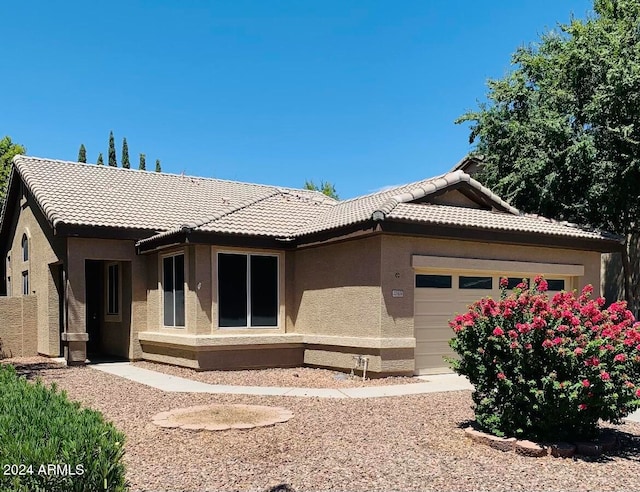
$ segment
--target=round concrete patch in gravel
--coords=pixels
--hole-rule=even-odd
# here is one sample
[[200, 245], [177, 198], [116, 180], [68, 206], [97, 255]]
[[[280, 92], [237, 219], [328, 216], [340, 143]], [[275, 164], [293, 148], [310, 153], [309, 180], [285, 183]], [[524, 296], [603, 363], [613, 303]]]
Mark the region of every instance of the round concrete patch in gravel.
[[166, 428], [179, 428], [187, 430], [201, 430], [218, 431], [232, 429], [251, 429], [257, 427], [263, 427], [285, 422], [293, 417], [293, 413], [285, 408], [278, 407], [236, 404], [212, 404], [180, 408], [173, 410], [159, 413], [152, 417], [152, 421], [155, 425]]

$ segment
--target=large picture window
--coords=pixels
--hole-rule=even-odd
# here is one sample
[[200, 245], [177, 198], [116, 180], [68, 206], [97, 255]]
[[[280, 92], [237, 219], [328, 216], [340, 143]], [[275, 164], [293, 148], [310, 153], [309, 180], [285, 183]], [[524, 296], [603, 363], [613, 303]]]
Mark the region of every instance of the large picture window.
[[184, 265], [184, 253], [178, 255], [163, 257], [163, 292], [164, 322], [164, 326], [185, 327]]
[[279, 296], [278, 287], [278, 257], [271, 255], [253, 255], [229, 253], [218, 253], [218, 299], [219, 327], [276, 327], [278, 323]]

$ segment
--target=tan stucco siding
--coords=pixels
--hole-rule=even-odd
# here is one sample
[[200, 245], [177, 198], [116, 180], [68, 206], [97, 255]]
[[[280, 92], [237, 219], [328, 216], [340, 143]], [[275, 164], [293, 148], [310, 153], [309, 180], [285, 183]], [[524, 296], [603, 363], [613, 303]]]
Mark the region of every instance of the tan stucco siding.
[[[86, 260], [97, 260], [122, 262], [122, 321], [103, 323], [103, 340], [112, 348], [124, 351], [127, 335], [129, 340], [126, 347], [126, 353], [115, 353], [132, 358], [140, 357], [141, 351], [136, 334], [147, 327], [146, 290], [146, 260], [135, 254], [135, 241], [79, 238], [67, 238], [67, 277], [68, 319], [67, 328], [69, 333], [84, 333], [86, 329], [86, 312], [85, 308], [86, 296], [85, 265]], [[131, 286], [131, 294], [127, 293], [129, 282]], [[115, 342], [115, 337], [119, 337], [120, 342]]]
[[[413, 336], [414, 282], [415, 271], [412, 267], [412, 255], [423, 255], [468, 258], [577, 265], [584, 265], [584, 276], [577, 278], [577, 284], [571, 287], [580, 289], [587, 284], [592, 284], [598, 293], [600, 282], [600, 252], [595, 252], [526, 246], [511, 245], [466, 241], [384, 235], [382, 239], [382, 272], [381, 276], [382, 296], [382, 314], [381, 318], [382, 336], [391, 337], [406, 337]], [[403, 290], [403, 297], [392, 297], [392, 290]]]
[[0, 319], [4, 321], [0, 329], [0, 357], [27, 357], [36, 355], [38, 351], [37, 346], [37, 329], [38, 317], [37, 296], [18, 296], [9, 298], [5, 297], [0, 297]]
[[294, 271], [291, 290], [293, 297], [287, 316], [291, 325], [296, 333], [347, 336], [380, 337], [380, 258], [381, 238], [377, 236], [368, 238], [304, 249], [291, 254]]
[[[38, 296], [37, 317], [37, 349], [39, 353], [51, 356], [60, 356], [59, 324], [58, 319], [59, 307], [57, 293], [50, 266], [64, 259], [64, 240], [53, 235], [50, 227], [32, 198], [28, 195], [22, 198], [10, 228], [9, 251], [11, 261], [7, 263], [7, 277], [11, 278], [12, 291], [10, 296], [15, 297], [22, 296], [22, 273], [28, 271], [30, 295]], [[25, 233], [28, 239], [29, 260], [25, 262], [22, 255], [22, 238]], [[7, 261], [6, 256], [3, 261]]]

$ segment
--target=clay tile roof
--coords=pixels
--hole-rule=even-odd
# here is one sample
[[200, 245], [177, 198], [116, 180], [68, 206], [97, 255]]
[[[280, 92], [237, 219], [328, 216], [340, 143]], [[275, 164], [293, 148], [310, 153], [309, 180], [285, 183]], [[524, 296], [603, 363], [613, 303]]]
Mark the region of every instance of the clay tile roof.
[[[388, 220], [421, 223], [444, 224], [485, 229], [498, 229], [612, 241], [611, 236], [534, 216], [525, 216], [461, 170], [348, 200], [338, 202], [318, 192], [206, 178], [133, 170], [22, 156], [16, 156], [10, 180], [18, 173], [52, 225], [62, 224], [136, 229], [145, 232], [139, 245], [186, 230], [273, 237], [289, 240], [342, 227]], [[452, 187], [462, 187], [478, 197], [487, 210], [429, 204], [428, 196], [446, 191]]]
[[398, 205], [386, 218], [411, 222], [461, 226], [483, 229], [522, 232], [532, 232], [549, 235], [593, 239], [604, 239], [603, 233], [580, 228], [576, 225], [531, 215], [516, 215], [500, 212], [478, 209], [457, 207], [444, 205], [424, 204], [403, 204]]
[[[222, 180], [134, 170], [22, 156], [14, 158], [15, 168], [40, 205], [46, 217], [54, 226], [60, 223], [76, 225], [144, 229], [150, 230], [150, 234], [159, 231], [167, 231], [184, 226], [194, 228], [280, 193], [281, 189], [269, 186]], [[317, 192], [300, 190], [300, 194], [312, 200], [325, 203], [334, 201]]]

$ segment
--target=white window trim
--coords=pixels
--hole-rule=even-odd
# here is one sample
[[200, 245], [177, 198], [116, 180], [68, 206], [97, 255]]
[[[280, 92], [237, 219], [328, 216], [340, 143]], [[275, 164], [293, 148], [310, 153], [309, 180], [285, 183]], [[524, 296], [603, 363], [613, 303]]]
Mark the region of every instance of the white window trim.
[[[22, 283], [22, 287], [21, 291], [23, 296], [30, 295], [31, 285], [31, 281], [28, 268], [27, 270], [22, 271], [21, 277]], [[26, 291], [28, 292], [25, 292], [25, 276], [26, 278]]]
[[[122, 322], [122, 268], [119, 262], [114, 261], [112, 262], [106, 262], [104, 268], [104, 305], [105, 307], [104, 322]], [[110, 288], [109, 267], [116, 266], [118, 273], [118, 313], [109, 313], [109, 292]]]
[[[219, 330], [246, 330], [250, 329], [269, 330], [279, 330], [281, 322], [280, 304], [281, 302], [281, 267], [282, 255], [276, 252], [252, 252], [244, 250], [228, 250], [214, 250], [215, 261], [216, 266], [213, 280], [216, 291], [216, 298], [217, 312], [215, 321], [216, 325]], [[247, 265], [247, 325], [243, 326], [224, 327], [220, 325], [220, 289], [218, 284], [219, 264], [219, 254], [228, 254], [243, 255], [246, 257]], [[250, 281], [251, 279], [250, 256], [267, 256], [276, 258], [277, 287], [276, 300], [276, 326], [269, 326], [251, 325], [251, 297], [250, 293], [251, 287]]]
[[[160, 301], [159, 305], [160, 313], [160, 324], [164, 329], [184, 332], [188, 324], [187, 301], [188, 269], [187, 253], [185, 250], [181, 250], [159, 255], [159, 275], [158, 282], [160, 294]], [[165, 317], [164, 308], [164, 259], [170, 257], [175, 257], [177, 256], [183, 256], [183, 263], [184, 269], [183, 274], [184, 280], [183, 284], [184, 300], [184, 325], [165, 325], [164, 322]], [[173, 274], [175, 284], [175, 262]], [[174, 306], [174, 324], [175, 322], [175, 304]]]

